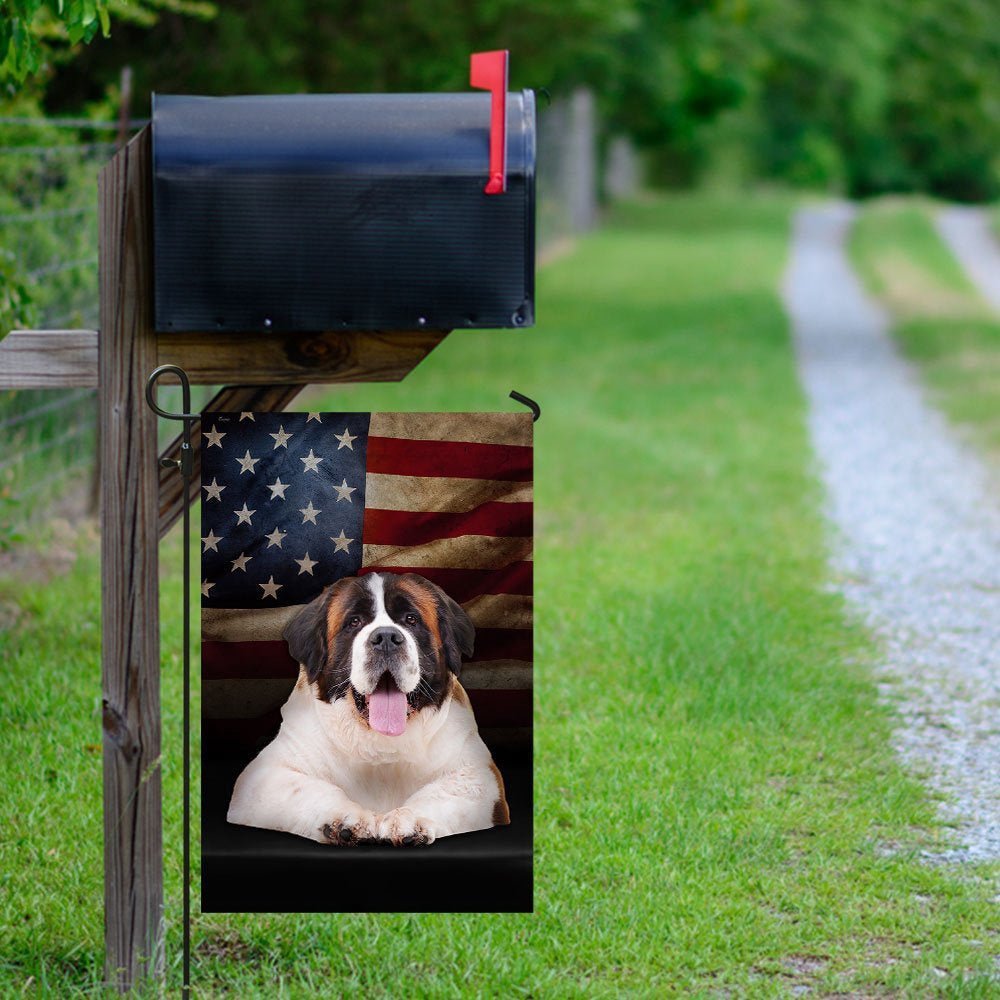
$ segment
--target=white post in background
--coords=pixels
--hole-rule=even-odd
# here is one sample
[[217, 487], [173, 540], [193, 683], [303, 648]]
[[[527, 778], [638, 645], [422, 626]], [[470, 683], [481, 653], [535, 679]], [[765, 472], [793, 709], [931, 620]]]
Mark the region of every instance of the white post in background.
[[593, 228], [597, 220], [598, 194], [597, 145], [597, 127], [594, 95], [589, 89], [579, 88], [572, 95], [570, 102], [569, 150], [567, 179], [570, 198], [571, 221], [574, 232], [583, 233]]
[[641, 167], [638, 155], [633, 144], [627, 137], [617, 136], [609, 143], [604, 171], [604, 191], [612, 200], [633, 198], [638, 192], [641, 181]]
[[560, 242], [592, 228], [597, 222], [599, 185], [596, 106], [592, 92], [580, 87], [567, 98], [555, 99], [549, 107], [542, 98], [539, 104], [538, 167], [538, 249], [543, 253]]

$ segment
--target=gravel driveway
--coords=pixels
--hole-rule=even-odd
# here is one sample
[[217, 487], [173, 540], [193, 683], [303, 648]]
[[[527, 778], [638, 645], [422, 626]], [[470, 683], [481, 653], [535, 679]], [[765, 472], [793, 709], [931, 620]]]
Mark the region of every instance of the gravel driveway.
[[893, 740], [902, 757], [944, 797], [943, 814], [958, 825], [954, 848], [940, 856], [948, 860], [1000, 859], [1000, 509], [979, 459], [958, 442], [939, 413], [928, 404], [913, 368], [900, 357], [888, 332], [889, 318], [865, 293], [849, 265], [843, 244], [854, 210], [843, 203], [802, 210], [796, 218], [791, 256], [782, 289], [793, 327], [801, 379], [810, 403], [810, 430], [826, 487], [828, 516], [834, 527], [834, 568], [838, 585], [871, 628], [884, 639], [883, 677], [899, 682], [882, 688], [891, 692], [901, 717]]
[[995, 310], [1000, 311], [1000, 249], [992, 233], [988, 216], [982, 209], [969, 206], [951, 206], [939, 212], [935, 219], [939, 232], [981, 295]]

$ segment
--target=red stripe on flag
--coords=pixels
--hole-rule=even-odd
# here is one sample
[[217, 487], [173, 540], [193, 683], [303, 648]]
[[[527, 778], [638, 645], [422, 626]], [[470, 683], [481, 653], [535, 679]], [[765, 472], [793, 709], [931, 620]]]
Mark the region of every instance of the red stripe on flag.
[[400, 573], [417, 573], [439, 586], [450, 596], [461, 604], [485, 594], [496, 595], [505, 594], [531, 596], [533, 592], [533, 563], [529, 561], [518, 561], [500, 569], [490, 570], [446, 568], [419, 568], [385, 565], [364, 566], [359, 571], [359, 575], [375, 572]]
[[533, 720], [532, 690], [477, 689], [467, 691], [476, 717], [477, 725], [481, 727], [531, 727]]
[[260, 748], [276, 735], [281, 723], [280, 709], [276, 709], [261, 716], [253, 718], [232, 718], [218, 719], [202, 716], [202, 729], [203, 759], [207, 759], [208, 755], [230, 753], [239, 748]]
[[[202, 745], [216, 753], [228, 752], [240, 748], [260, 747], [276, 735], [281, 721], [280, 710], [276, 708], [257, 717], [216, 719], [202, 716]], [[531, 727], [533, 720], [532, 692], [525, 690], [476, 689], [467, 691], [479, 728], [514, 729]]]
[[393, 511], [367, 508], [364, 515], [363, 544], [374, 544], [407, 546], [423, 544], [442, 538], [454, 538], [466, 535], [481, 535], [499, 537], [530, 537], [532, 533], [532, 503], [485, 502], [472, 510], [459, 513]]
[[[532, 692], [528, 690], [474, 689], [467, 691], [479, 725], [489, 727], [515, 727], [530, 726], [532, 722]], [[234, 735], [242, 738], [252, 733], [258, 734], [266, 730], [275, 731], [280, 723], [280, 706], [255, 717], [214, 719], [203, 715], [203, 722], [210, 724], [216, 735], [229, 731]]]
[[[207, 680], [242, 678], [252, 679], [279, 678], [295, 679], [298, 675], [298, 666], [289, 653], [284, 639], [275, 641], [231, 642], [206, 641], [202, 643], [202, 677]], [[474, 654], [469, 662], [505, 659], [531, 661], [533, 656], [532, 630], [528, 629], [507, 629], [485, 628], [476, 630]]]
[[232, 642], [206, 641], [202, 643], [202, 679], [234, 679], [297, 678], [299, 667], [288, 652], [287, 644], [283, 639], [272, 641]]
[[481, 628], [476, 630], [474, 652], [469, 662], [505, 659], [531, 661], [533, 657], [532, 629]]
[[368, 472], [408, 476], [473, 478], [506, 481], [531, 482], [533, 475], [533, 451], [532, 447], [444, 441], [426, 441], [380, 437], [368, 437], [366, 453], [366, 467]]

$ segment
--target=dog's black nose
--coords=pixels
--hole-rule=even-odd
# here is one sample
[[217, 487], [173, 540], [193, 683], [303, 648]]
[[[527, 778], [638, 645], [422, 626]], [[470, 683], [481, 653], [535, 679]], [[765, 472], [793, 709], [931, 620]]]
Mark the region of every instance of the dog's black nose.
[[404, 637], [401, 631], [394, 627], [383, 627], [373, 631], [370, 636], [370, 642], [373, 647], [382, 652], [391, 652], [404, 643]]

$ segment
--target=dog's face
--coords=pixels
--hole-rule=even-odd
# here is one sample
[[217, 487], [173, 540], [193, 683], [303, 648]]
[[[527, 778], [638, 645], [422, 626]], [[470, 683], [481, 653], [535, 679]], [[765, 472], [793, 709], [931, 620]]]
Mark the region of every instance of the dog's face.
[[394, 736], [404, 732], [407, 718], [423, 708], [440, 706], [450, 687], [449, 672], [460, 674], [462, 657], [472, 655], [475, 630], [465, 610], [435, 585], [415, 574], [372, 573], [362, 577], [344, 578], [328, 588], [291, 621], [283, 633], [292, 656], [305, 667], [308, 681], [316, 684], [318, 697], [330, 703], [342, 697], [352, 697], [362, 719], [375, 731]]

